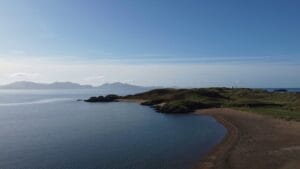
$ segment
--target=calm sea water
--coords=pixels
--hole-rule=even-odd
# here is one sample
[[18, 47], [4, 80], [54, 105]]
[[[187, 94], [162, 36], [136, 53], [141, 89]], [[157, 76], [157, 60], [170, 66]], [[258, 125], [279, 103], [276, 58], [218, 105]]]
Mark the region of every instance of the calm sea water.
[[95, 95], [95, 91], [79, 90], [61, 91], [48, 90], [34, 91], [0, 90], [0, 169], [60, 169], [64, 168], [73, 169], [177, 169], [190, 168], [206, 153], [223, 138], [226, 133], [226, 129], [212, 118], [207, 116], [189, 115], [168, 115], [154, 112], [151, 108], [132, 103], [98, 103], [94, 104], [81, 102], [77, 102], [76, 99]]
[[264, 89], [270, 92], [272, 92], [277, 89], [286, 89], [288, 93], [289, 92], [294, 92], [292, 93], [297, 92], [299, 93], [300, 92], [300, 88], [266, 88]]

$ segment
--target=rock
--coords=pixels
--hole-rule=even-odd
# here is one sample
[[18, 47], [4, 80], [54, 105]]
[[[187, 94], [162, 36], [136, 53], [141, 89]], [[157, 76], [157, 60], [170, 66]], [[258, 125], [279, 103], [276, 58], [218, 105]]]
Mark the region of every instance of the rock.
[[118, 101], [116, 100], [120, 98], [120, 96], [111, 94], [112, 95], [108, 95], [104, 97], [105, 96], [91, 97], [88, 99], [83, 101], [88, 102], [113, 102]]
[[288, 90], [286, 89], [275, 89], [274, 92], [288, 92]]

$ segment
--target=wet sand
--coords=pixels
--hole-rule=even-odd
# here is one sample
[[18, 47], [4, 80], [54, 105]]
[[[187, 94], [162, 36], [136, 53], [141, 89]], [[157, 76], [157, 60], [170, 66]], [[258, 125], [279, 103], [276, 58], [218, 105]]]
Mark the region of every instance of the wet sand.
[[196, 169], [300, 169], [300, 122], [288, 121], [281, 120], [266, 116], [224, 108], [216, 108], [214, 109], [205, 109], [196, 111], [196, 114], [213, 116], [228, 129], [228, 133], [224, 140], [218, 145], [203, 159], [199, 163], [196, 167]]

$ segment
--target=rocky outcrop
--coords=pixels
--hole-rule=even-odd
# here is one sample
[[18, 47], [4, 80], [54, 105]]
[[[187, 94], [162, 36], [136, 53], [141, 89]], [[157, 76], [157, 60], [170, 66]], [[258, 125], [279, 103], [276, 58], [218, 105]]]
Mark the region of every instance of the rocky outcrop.
[[100, 102], [113, 102], [118, 101], [116, 100], [120, 98], [120, 96], [111, 94], [112, 95], [102, 96], [95, 97], [91, 97], [88, 99], [83, 101], [88, 102], [93, 102], [91, 103]]

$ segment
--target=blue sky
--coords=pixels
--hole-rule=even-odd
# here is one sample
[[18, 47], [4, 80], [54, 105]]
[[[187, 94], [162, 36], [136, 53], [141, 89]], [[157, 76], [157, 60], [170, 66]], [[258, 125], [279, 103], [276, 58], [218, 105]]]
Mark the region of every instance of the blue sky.
[[[0, 80], [4, 83], [19, 80], [29, 80], [46, 82], [55, 81], [72, 81], [83, 83], [97, 84], [116, 81], [130, 82], [142, 85], [189, 86], [201, 87], [210, 86], [276, 87], [300, 87], [300, 81], [300, 45], [300, 2], [295, 0], [230, 0], [226, 1], [222, 0], [162, 0], [158, 1], [126, 0], [46, 0], [42, 1], [34, 0], [5, 0], [0, 2], [0, 54], [2, 65], [0, 69]], [[51, 67], [61, 67], [61, 72], [51, 73]], [[38, 69], [39, 65], [48, 65], [50, 70]], [[17, 78], [12, 75], [24, 75]], [[83, 79], [94, 79], [94, 81], [87, 81]], [[159, 73], [154, 73], [153, 66]], [[92, 68], [99, 70], [96, 74]], [[85, 73], [78, 73], [79, 69]], [[141, 68], [146, 69], [139, 72]], [[244, 76], [248, 74], [248, 79]]]

